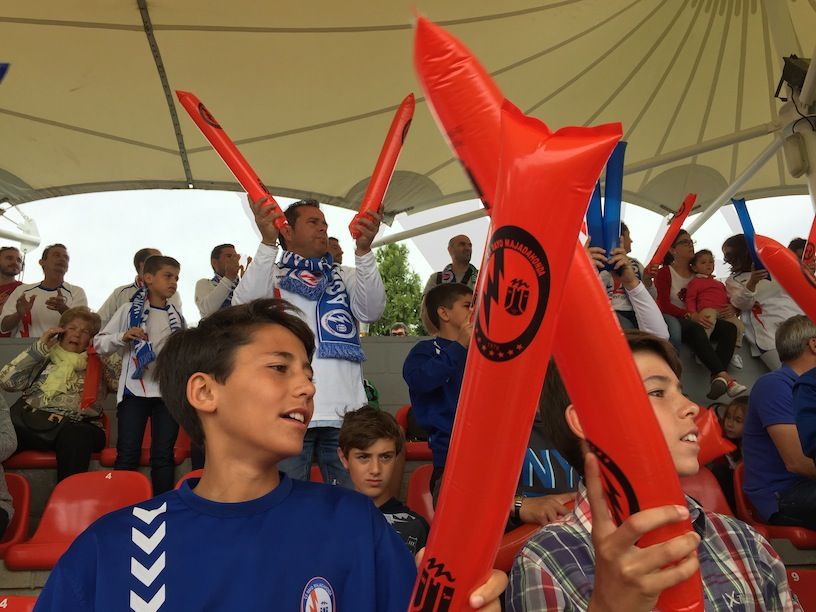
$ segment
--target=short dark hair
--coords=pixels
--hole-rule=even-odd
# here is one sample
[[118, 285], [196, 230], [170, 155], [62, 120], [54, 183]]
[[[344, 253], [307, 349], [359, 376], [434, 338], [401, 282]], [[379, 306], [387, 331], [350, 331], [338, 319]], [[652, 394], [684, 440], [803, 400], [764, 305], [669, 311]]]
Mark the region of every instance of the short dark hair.
[[394, 440], [397, 455], [401, 452], [404, 444], [404, 437], [401, 429], [391, 414], [366, 405], [358, 410], [347, 412], [344, 417], [339, 433], [339, 446], [346, 458], [352, 449], [366, 450], [380, 439]]
[[18, 252], [18, 253], [22, 253], [20, 249], [18, 247], [12, 246], [3, 246], [1, 247], [0, 248], [0, 255], [1, 255], [7, 251], [12, 250], [14, 250]]
[[[539, 400], [539, 411], [541, 416], [543, 431], [546, 431], [553, 446], [576, 471], [583, 475], [584, 469], [584, 456], [581, 441], [571, 430], [566, 421], [565, 412], [568, 406], [572, 403], [554, 360], [551, 359], [544, 382]], [[682, 373], [682, 365], [675, 349], [669, 342], [649, 333], [639, 330], [623, 330], [631, 353], [646, 352], [652, 353], [663, 359], [679, 379]]]
[[690, 266], [696, 266], [699, 259], [704, 255], [710, 255], [714, 260], [714, 256], [711, 250], [706, 249], [702, 249], [696, 252], [690, 262]]
[[[284, 216], [288, 224], [293, 228], [294, 228], [300, 213], [299, 209], [307, 206], [310, 207], [320, 208], [319, 202], [315, 199], [308, 198], [296, 201], [288, 206], [284, 212]], [[285, 250], [287, 247], [283, 234], [279, 234], [279, 243]]]
[[144, 263], [147, 259], [155, 255], [154, 251], [158, 251], [158, 249], [147, 247], [139, 250], [134, 254], [133, 263], [134, 267], [138, 273], [140, 265]]
[[180, 270], [180, 264], [175, 258], [162, 255], [154, 255], [149, 257], [145, 261], [143, 271], [143, 275], [150, 274], [155, 274], [163, 267], [172, 267]]
[[621, 221], [620, 224], [620, 233], [622, 236], [624, 232], [629, 232], [629, 229], [625, 222]]
[[210, 259], [217, 259], [220, 257], [221, 253], [224, 249], [230, 248], [235, 249], [235, 247], [233, 244], [225, 243], [217, 246], [212, 249]]
[[[804, 238], [793, 238], [788, 245], [788, 249], [792, 251], [803, 250], [805, 249], [807, 242]], [[0, 250], [0, 253], [2, 253], [2, 250]]]
[[439, 329], [440, 323], [438, 312], [438, 307], [452, 308], [454, 304], [461, 296], [473, 296], [473, 290], [467, 285], [460, 283], [443, 283], [432, 288], [428, 291], [425, 302], [428, 318], [435, 328]]
[[723, 243], [722, 250], [728, 248], [731, 252], [727, 262], [730, 266], [733, 273], [749, 272], [752, 267], [753, 261], [750, 254], [747, 241], [744, 234], [736, 234], [726, 239]]
[[339, 239], [335, 237], [331, 236], [329, 236], [328, 239], [330, 241], [334, 241], [339, 242]]
[[63, 244], [59, 243], [55, 243], [46, 247], [43, 251], [41, 258], [41, 260], [45, 260], [50, 252], [52, 248], [61, 248], [67, 251], [67, 247]]
[[263, 325], [280, 325], [293, 333], [303, 344], [310, 361], [313, 355], [315, 347], [314, 335], [305, 322], [295, 314], [298, 310], [287, 302], [279, 299], [259, 299], [245, 304], [229, 307], [218, 311], [200, 321], [198, 327], [176, 332], [169, 337], [157, 360], [157, 376], [162, 397], [172, 416], [187, 433], [195, 444], [201, 446], [204, 441], [204, 434], [198, 413], [188, 400], [186, 392], [187, 383], [192, 375], [199, 372], [211, 375], [221, 385], [233, 373], [237, 349], [251, 342], [255, 331]]

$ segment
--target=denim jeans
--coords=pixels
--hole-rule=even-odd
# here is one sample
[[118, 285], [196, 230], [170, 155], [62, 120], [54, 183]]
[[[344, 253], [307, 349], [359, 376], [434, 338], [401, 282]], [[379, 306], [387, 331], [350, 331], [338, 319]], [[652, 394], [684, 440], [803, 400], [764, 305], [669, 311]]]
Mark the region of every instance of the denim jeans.
[[780, 525], [796, 525], [805, 527], [812, 530], [816, 530], [816, 481], [808, 480], [797, 484], [778, 496], [779, 511], [773, 514], [769, 519], [769, 523]]
[[293, 479], [300, 480], [309, 480], [312, 460], [315, 453], [325, 483], [342, 486], [350, 489], [354, 488], [348, 473], [341, 463], [337, 451], [339, 444], [339, 428], [329, 427], [317, 427], [308, 429], [304, 437], [303, 448], [300, 455], [283, 460], [279, 464], [279, 469]]
[[134, 471], [138, 470], [142, 445], [146, 425], [149, 418], [151, 425], [151, 439], [150, 456], [151, 476], [154, 496], [174, 488], [175, 465], [173, 452], [179, 428], [161, 398], [146, 398], [126, 395], [117, 407], [118, 432], [117, 445], [117, 456], [114, 469]]

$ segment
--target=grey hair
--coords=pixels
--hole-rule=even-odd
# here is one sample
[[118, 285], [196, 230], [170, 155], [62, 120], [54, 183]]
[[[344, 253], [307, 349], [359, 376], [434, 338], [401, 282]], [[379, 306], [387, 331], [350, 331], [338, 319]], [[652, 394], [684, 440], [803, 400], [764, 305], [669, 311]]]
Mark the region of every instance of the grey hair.
[[816, 325], [806, 315], [795, 315], [782, 323], [778, 328], [775, 335], [775, 345], [781, 361], [786, 362], [792, 361], [800, 357], [804, 352], [808, 341], [813, 338], [816, 338]]

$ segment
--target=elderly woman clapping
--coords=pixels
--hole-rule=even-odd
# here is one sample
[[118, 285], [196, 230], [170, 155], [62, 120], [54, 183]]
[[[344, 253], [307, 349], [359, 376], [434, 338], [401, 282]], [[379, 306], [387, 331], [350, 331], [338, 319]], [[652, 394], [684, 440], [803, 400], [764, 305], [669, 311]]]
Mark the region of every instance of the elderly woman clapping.
[[108, 391], [116, 389], [117, 376], [111, 365], [88, 351], [93, 336], [100, 330], [100, 317], [84, 306], [67, 309], [61, 316], [58, 327], [49, 329], [25, 351], [0, 370], [0, 386], [7, 391], [22, 391], [22, 397], [11, 407], [11, 416], [18, 440], [18, 450], [56, 450], [58, 481], [76, 473], [87, 471], [92, 453], [101, 450], [106, 441], [102, 420], [102, 403]]

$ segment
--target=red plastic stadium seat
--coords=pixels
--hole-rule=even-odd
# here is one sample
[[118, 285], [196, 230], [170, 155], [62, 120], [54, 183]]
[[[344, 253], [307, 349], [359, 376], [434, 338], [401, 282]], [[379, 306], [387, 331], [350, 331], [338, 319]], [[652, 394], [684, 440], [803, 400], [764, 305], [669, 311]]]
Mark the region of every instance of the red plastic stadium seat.
[[[190, 449], [191, 443], [189, 437], [183, 428], [179, 428], [178, 436], [174, 448], [174, 461], [176, 465], [180, 465], [184, 460], [190, 456]], [[146, 467], [150, 465], [149, 456], [150, 456], [151, 430], [150, 419], [148, 419], [143, 439], [139, 463], [140, 466]], [[115, 447], [109, 447], [102, 450], [99, 461], [101, 465], [112, 468], [115, 464], [117, 456], [117, 451]]]
[[[56, 453], [52, 451], [23, 450], [14, 454], [6, 460], [3, 464], [6, 469], [56, 469], [57, 465], [56, 460]], [[109, 444], [110, 432], [110, 424], [107, 415], [103, 412], [102, 417], [103, 426], [105, 433], [105, 444]], [[100, 454], [95, 452], [91, 458], [99, 460]]]
[[185, 480], [192, 478], [200, 478], [203, 473], [204, 469], [196, 469], [198, 470], [193, 470], [183, 475], [177, 482], [174, 488], [178, 490]]
[[810, 568], [802, 568], [790, 567], [786, 568], [790, 590], [796, 595], [803, 610], [807, 611], [816, 610], [816, 569]]
[[737, 517], [752, 526], [767, 539], [787, 539], [798, 549], [811, 549], [816, 548], [816, 531], [810, 530], [803, 527], [771, 525], [760, 522], [756, 517], [753, 507], [743, 490], [744, 464], [740, 462], [735, 470], [734, 475], [735, 498]]
[[[405, 447], [406, 461], [430, 461], [433, 459], [431, 450], [427, 442], [421, 441], [406, 441]], [[405, 404], [399, 408], [395, 416], [397, 422], [403, 431], [404, 434], [407, 431], [408, 421], [408, 412], [411, 408], [411, 404]]]
[[434, 516], [434, 510], [432, 496], [429, 486], [431, 477], [433, 470], [433, 465], [429, 464], [425, 464], [420, 466], [412, 472], [409, 480], [406, 498], [406, 502], [409, 508], [422, 516], [430, 525]]
[[734, 515], [728, 503], [716, 478], [710, 470], [701, 465], [698, 474], [680, 478], [681, 486], [684, 492], [691, 497], [698, 501], [701, 506], [707, 511], [730, 516]]
[[150, 498], [152, 494], [151, 482], [139, 472], [123, 471], [95, 471], [70, 476], [56, 485], [46, 505], [40, 524], [30, 540], [10, 547], [5, 556], [6, 567], [13, 570], [51, 570], [58, 560], [79, 533], [104, 514], [131, 504], [135, 504]]
[[524, 524], [504, 534], [498, 550], [496, 559], [494, 563], [494, 568], [509, 574], [513, 561], [519, 551], [535, 532], [539, 530], [541, 526], [537, 524]]
[[15, 474], [4, 474], [8, 490], [12, 498], [14, 515], [0, 543], [0, 559], [4, 558], [6, 552], [9, 547], [24, 541], [28, 534], [31, 490], [28, 481], [22, 476]]
[[36, 596], [18, 595], [0, 595], [0, 609], [6, 612], [29, 612], [33, 611], [37, 598]]

